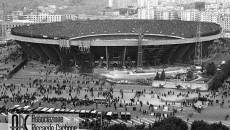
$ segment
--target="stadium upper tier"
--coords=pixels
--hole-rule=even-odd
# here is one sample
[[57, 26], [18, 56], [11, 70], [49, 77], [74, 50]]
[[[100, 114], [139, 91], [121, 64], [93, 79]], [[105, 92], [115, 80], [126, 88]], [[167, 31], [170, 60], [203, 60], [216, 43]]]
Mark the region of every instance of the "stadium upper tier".
[[[178, 21], [172, 20], [174, 21], [158, 20], [84, 20], [80, 21], [69, 21], [52, 23], [48, 23], [28, 25], [13, 28], [11, 31], [11, 34], [19, 36], [38, 38], [55, 39], [65, 39], [78, 38], [90, 36], [109, 35], [136, 35], [141, 32], [145, 35], [162, 35], [181, 39], [186, 38], [193, 38], [197, 36], [197, 32], [198, 22], [186, 21]], [[207, 23], [201, 22], [201, 37], [215, 35], [221, 33], [221, 28], [218, 24], [212, 23]]]

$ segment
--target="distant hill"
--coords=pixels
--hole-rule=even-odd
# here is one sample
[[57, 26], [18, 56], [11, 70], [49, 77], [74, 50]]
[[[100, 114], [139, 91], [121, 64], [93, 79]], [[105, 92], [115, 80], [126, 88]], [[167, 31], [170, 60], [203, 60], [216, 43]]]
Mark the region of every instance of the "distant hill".
[[107, 0], [0, 0], [1, 6], [0, 6], [2, 9], [2, 3], [5, 3], [5, 7], [8, 13], [9, 12], [13, 10], [20, 10], [24, 8], [25, 7], [29, 8], [34, 9], [39, 6], [52, 5], [56, 5], [57, 7], [62, 6], [68, 6], [68, 8], [62, 10], [58, 10], [57, 13], [69, 13], [78, 14], [82, 13], [91, 14], [98, 14], [102, 9], [106, 7], [107, 3]]

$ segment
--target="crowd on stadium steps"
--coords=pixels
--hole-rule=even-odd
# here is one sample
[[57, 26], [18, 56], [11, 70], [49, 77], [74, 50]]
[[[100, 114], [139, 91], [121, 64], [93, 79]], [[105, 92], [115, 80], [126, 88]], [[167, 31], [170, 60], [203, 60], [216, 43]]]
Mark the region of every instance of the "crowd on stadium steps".
[[13, 45], [9, 46], [5, 46], [0, 48], [0, 62], [3, 63], [7, 64], [9, 60], [10, 61], [15, 61], [19, 58], [21, 53], [20, 52], [19, 46], [17, 45]]
[[[2, 75], [6, 75], [16, 67], [22, 60], [22, 54], [20, 50], [20, 47], [17, 45], [11, 45], [9, 46], [5, 45], [0, 48], [0, 74]], [[5, 76], [1, 77], [2, 78]]]
[[[88, 35], [101, 34], [124, 33], [138, 33], [142, 32], [144, 34], [156, 34], [169, 35], [183, 37], [188, 38], [195, 37], [196, 35], [198, 23], [197, 22], [183, 21], [167, 21], [161, 20], [157, 21], [151, 20], [81, 20], [77, 21], [70, 21], [53, 23], [39, 24], [32, 25], [13, 28], [11, 32], [12, 34], [16, 35], [32, 37], [40, 38], [57, 39], [67, 39], [80, 36]], [[219, 25], [211, 23], [201, 23], [201, 36], [205, 36], [212, 35], [220, 33], [221, 29], [220, 29]]]

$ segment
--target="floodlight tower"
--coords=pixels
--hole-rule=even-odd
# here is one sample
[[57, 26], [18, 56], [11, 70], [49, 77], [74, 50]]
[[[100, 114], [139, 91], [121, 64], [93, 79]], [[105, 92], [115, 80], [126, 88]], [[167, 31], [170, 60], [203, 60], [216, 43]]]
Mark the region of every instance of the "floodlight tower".
[[138, 48], [137, 63], [137, 67], [139, 68], [143, 67], [143, 52], [142, 43], [144, 36], [144, 34], [142, 29], [141, 27], [138, 31]]
[[194, 64], [197, 65], [202, 66], [202, 54], [203, 56], [202, 52], [203, 54], [202, 49], [203, 51], [202, 47], [201, 34], [201, 23], [199, 19], [197, 22], [197, 27], [196, 38], [195, 49], [195, 53]]
[[1, 31], [2, 37], [1, 35], [3, 42], [5, 39], [5, 31], [4, 27], [5, 19], [5, 12], [6, 14], [5, 7], [5, 3], [3, 1], [2, 6], [3, 12], [2, 16], [3, 14], [2, 19]]

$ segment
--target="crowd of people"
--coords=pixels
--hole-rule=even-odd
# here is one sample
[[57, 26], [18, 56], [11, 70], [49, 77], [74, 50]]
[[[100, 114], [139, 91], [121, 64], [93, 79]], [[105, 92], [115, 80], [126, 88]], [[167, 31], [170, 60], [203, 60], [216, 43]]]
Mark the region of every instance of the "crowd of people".
[[2, 78], [6, 77], [9, 73], [9, 72], [13, 70], [22, 59], [21, 56], [22, 58], [22, 52], [21, 54], [20, 48], [19, 46], [15, 44], [9, 45], [5, 44], [5, 45], [0, 47], [0, 73], [1, 77], [0, 78]]
[[[156, 118], [161, 119], [166, 117], [164, 111], [175, 113], [184, 111], [183, 107], [189, 107], [198, 100], [198, 97], [206, 98], [211, 103], [208, 105], [219, 104], [223, 107], [230, 103], [229, 99], [225, 100], [230, 96], [229, 83], [227, 79], [224, 84], [225, 88], [222, 93], [219, 93], [219, 96], [214, 93], [210, 93], [206, 92], [205, 94], [201, 92], [193, 90], [185, 90], [163, 89], [164, 88], [156, 89], [149, 87], [141, 89], [139, 84], [138, 86], [139, 90], [131, 88], [125, 85], [107, 83], [104, 78], [100, 78], [90, 75], [83, 75], [76, 73], [60, 72], [56, 72], [54, 65], [50, 64], [42, 65], [37, 63], [29, 62], [23, 69], [11, 79], [4, 81], [0, 84], [0, 97], [1, 101], [0, 113], [6, 113], [9, 108], [16, 104], [19, 104], [23, 106], [40, 107], [49, 107], [51, 106], [55, 108], [66, 109], [97, 109], [107, 111], [131, 111], [135, 118], [139, 118], [143, 116], [148, 116], [151, 114]], [[105, 99], [107, 103], [98, 103], [93, 99]], [[191, 100], [185, 100], [193, 95], [197, 95]], [[225, 119], [228, 121], [229, 115], [225, 115]], [[167, 98], [172, 100], [162, 100]], [[178, 101], [177, 99], [183, 99], [182, 101]], [[175, 98], [175, 100], [171, 99]]]
[[[112, 86], [103, 79], [97, 79], [90, 76], [66, 73], [58, 72], [60, 73], [52, 73], [47, 65], [36, 74], [39, 74], [29, 78], [25, 76], [21, 83], [12, 83], [8, 82], [1, 84], [1, 98], [6, 106], [11, 107], [8, 105], [17, 104], [21, 104], [33, 106], [34, 104], [36, 107], [35, 101], [40, 99], [40, 106], [47, 104], [54, 104], [57, 102], [61, 102], [61, 107], [65, 107], [67, 106], [73, 108], [80, 105], [92, 105], [93, 99], [98, 98], [102, 98], [109, 99], [110, 104], [105, 105], [104, 107], [114, 106], [114, 108], [126, 106], [145, 105], [150, 105], [150, 103], [145, 103], [138, 98], [147, 94], [154, 94], [150, 91], [142, 90], [142, 94], [138, 96], [136, 95], [137, 91], [133, 90], [128, 90], [116, 89], [116, 87]], [[133, 96], [128, 97], [125, 95], [123, 95], [127, 93], [132, 93]], [[12, 102], [12, 104], [9, 104], [8, 101]], [[36, 67], [35, 65], [30, 67]], [[135, 100], [130, 100], [135, 98]]]
[[[196, 22], [176, 21], [172, 21], [160, 20], [156, 21], [150, 20], [84, 20], [78, 21], [70, 21], [53, 23], [39, 24], [27, 26], [17, 27], [12, 30], [12, 34], [16, 35], [27, 36], [31, 36], [39, 38], [49, 38], [53, 39], [55, 38], [66, 39], [79, 36], [98, 34], [124, 33], [139, 33], [139, 30], [146, 34], [160, 34], [176, 36], [185, 37], [191, 38], [196, 36], [197, 28], [198, 24]], [[202, 23], [201, 26], [202, 33], [201, 36], [206, 36], [220, 33], [221, 29], [218, 25], [210, 23]]]

